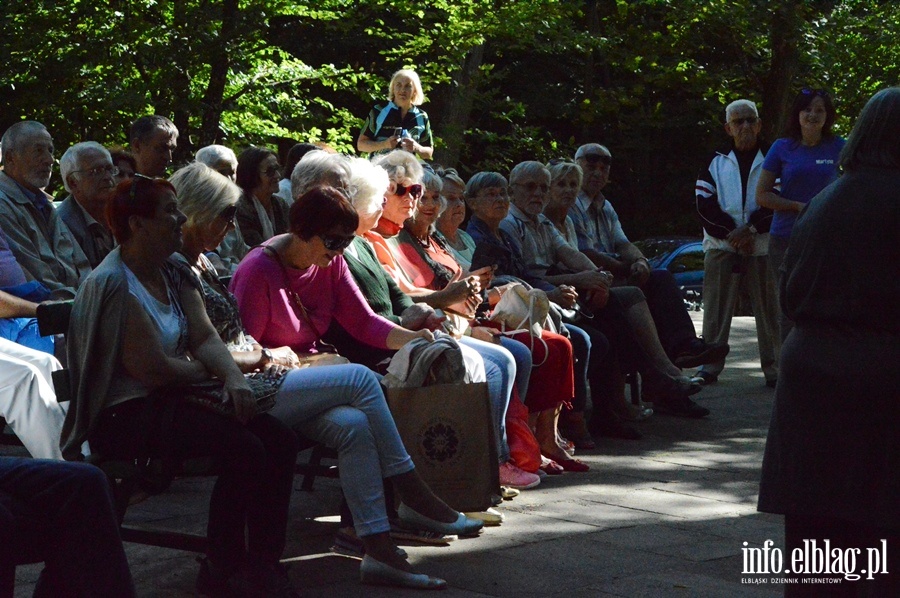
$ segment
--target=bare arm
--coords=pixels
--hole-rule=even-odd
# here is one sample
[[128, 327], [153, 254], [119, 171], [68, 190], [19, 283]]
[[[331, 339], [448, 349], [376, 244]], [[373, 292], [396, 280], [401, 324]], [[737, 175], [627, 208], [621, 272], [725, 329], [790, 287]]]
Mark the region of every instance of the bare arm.
[[357, 139], [357, 147], [358, 151], [368, 153], [384, 150], [390, 150], [396, 148], [399, 140], [398, 136], [394, 135], [385, 140], [380, 141], [376, 141], [368, 137], [362, 132]]
[[389, 349], [396, 350], [401, 348], [409, 342], [417, 338], [424, 338], [429, 341], [433, 341], [434, 337], [430, 330], [424, 329], [415, 332], [398, 326], [390, 331], [386, 339], [386, 344]]
[[20, 298], [0, 290], [0, 318], [36, 317], [37, 304]]
[[770, 171], [762, 168], [758, 181], [756, 192], [756, 200], [758, 205], [776, 211], [785, 211], [800, 212], [806, 204], [788, 199], [774, 192], [774, 187], [777, 176]]

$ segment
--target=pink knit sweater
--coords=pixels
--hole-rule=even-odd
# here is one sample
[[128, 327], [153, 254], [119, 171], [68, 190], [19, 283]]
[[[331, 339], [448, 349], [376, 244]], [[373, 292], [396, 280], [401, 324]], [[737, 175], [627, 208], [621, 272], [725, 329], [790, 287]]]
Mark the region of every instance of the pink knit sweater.
[[285, 275], [276, 260], [257, 247], [250, 251], [237, 268], [231, 282], [231, 289], [237, 300], [245, 330], [265, 347], [289, 346], [297, 352], [310, 352], [316, 340], [327, 331], [334, 318], [357, 339], [376, 347], [385, 348], [387, 335], [396, 325], [374, 313], [366, 302], [351, 275], [342, 256], [336, 256], [329, 267], [323, 268], [314, 265], [304, 270], [287, 267], [287, 284], [299, 296], [316, 330], [311, 329], [285, 287]]

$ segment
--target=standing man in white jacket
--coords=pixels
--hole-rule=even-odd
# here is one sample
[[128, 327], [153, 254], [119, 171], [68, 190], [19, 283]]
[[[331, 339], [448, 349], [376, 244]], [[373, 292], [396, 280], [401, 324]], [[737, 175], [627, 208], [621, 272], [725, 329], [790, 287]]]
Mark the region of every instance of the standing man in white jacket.
[[[779, 347], [776, 319], [774, 273], [768, 272], [766, 260], [772, 211], [756, 205], [755, 190], [767, 147], [762, 146], [759, 140], [761, 125], [756, 105], [749, 100], [739, 99], [726, 106], [725, 130], [732, 139], [730, 146], [716, 153], [701, 172], [696, 183], [696, 205], [704, 230], [705, 271], [703, 295], [704, 306], [703, 337], [706, 342], [727, 342], [735, 309], [740, 292], [745, 288], [749, 294], [756, 322], [760, 359], [767, 386], [774, 388], [777, 378], [777, 358]], [[724, 360], [701, 366], [694, 379], [701, 384], [714, 384], [724, 367]]]

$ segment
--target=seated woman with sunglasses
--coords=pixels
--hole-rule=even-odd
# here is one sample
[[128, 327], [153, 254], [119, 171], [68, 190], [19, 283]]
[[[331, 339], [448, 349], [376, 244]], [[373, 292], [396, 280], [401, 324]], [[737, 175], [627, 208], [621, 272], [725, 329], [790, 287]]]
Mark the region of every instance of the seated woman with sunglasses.
[[[563, 470], [574, 471], [588, 471], [588, 465], [571, 458], [557, 442], [556, 410], [564, 403], [570, 401], [574, 395], [574, 357], [572, 345], [564, 336], [546, 331], [542, 336], [543, 343], [536, 344], [525, 331], [505, 340], [501, 337], [501, 342], [510, 342], [525, 349], [525, 358], [543, 364], [539, 367], [531, 369], [530, 390], [522, 399], [531, 412], [530, 421], [545, 458], [557, 462], [545, 464], [545, 471], [561, 474]], [[438, 289], [461, 271], [461, 267], [442, 245], [434, 234], [434, 224], [446, 204], [441, 197], [442, 181], [434, 174], [426, 171], [424, 178], [426, 191], [418, 203], [416, 211], [407, 219], [398, 239], [397, 253], [403, 257], [402, 263], [409, 264], [406, 275], [426, 288]], [[489, 301], [498, 302], [503, 288], [494, 288], [488, 295]], [[472, 329], [469, 321], [462, 324], [474, 334], [483, 329], [477, 326]], [[493, 336], [496, 330], [488, 329]]]
[[[426, 304], [417, 304], [396, 285], [379, 262], [371, 245], [364, 237], [380, 218], [384, 195], [388, 188], [390, 181], [384, 169], [358, 157], [351, 162], [351, 201], [360, 216], [356, 239], [347, 249], [345, 259], [362, 292], [375, 312], [396, 322], [410, 322], [409, 326], [435, 328], [442, 326], [443, 317], [438, 317]], [[523, 344], [505, 338], [501, 347], [468, 337], [458, 339], [463, 355], [470, 355], [484, 364], [495, 423], [501, 485], [514, 487], [519, 489], [531, 487], [539, 483], [539, 476], [519, 469], [510, 459], [510, 450], [507, 442], [505, 419], [514, 384], [524, 393], [527, 387], [531, 366], [530, 354]], [[392, 354], [367, 346], [350, 347], [348, 333], [339, 326], [333, 326], [328, 336], [341, 346], [350, 348], [349, 354], [365, 363], [376, 362]]]
[[[175, 460], [198, 455], [212, 455], [220, 472], [210, 499], [208, 528], [209, 550], [197, 580], [199, 590], [217, 595], [239, 588], [267, 595], [296, 596], [279, 561], [284, 548], [291, 490], [298, 445], [294, 432], [269, 414], [257, 414], [257, 406], [247, 382], [210, 323], [194, 280], [168, 258], [182, 247], [183, 214], [179, 211], [173, 186], [165, 180], [137, 176], [119, 185], [107, 208], [108, 221], [119, 244], [82, 284], [74, 304], [68, 340], [68, 358], [73, 395], [61, 435], [63, 458], [79, 459], [83, 441], [89, 440], [92, 452], [106, 457], [131, 460], [151, 456]], [[224, 383], [223, 397], [234, 406], [235, 417], [228, 417], [180, 399], [174, 386], [206, 382], [213, 376]]]
[[[484, 524], [454, 511], [433, 494], [417, 472], [399, 437], [376, 375], [363, 365], [347, 364], [294, 370], [287, 376], [271, 414], [308, 437], [338, 449], [341, 478], [358, 536], [362, 539], [366, 552], [361, 569], [362, 581], [422, 588], [437, 588], [445, 585], [442, 580], [410, 572], [409, 563], [397, 553], [390, 536], [381, 478], [391, 479], [403, 502], [398, 512], [402, 521], [443, 534], [473, 534]], [[314, 350], [322, 334], [335, 320], [362, 342], [381, 348], [398, 349], [415, 338], [433, 339], [430, 331], [412, 332], [373, 313], [351, 277], [341, 253], [353, 240], [359, 217], [341, 192], [331, 187], [317, 187], [300, 197], [291, 208], [291, 233], [277, 236], [249, 253], [236, 270], [232, 283], [244, 329], [264, 346], [288, 346], [302, 357]], [[256, 365], [266, 366], [265, 358]]]
[[280, 178], [280, 170], [276, 154], [269, 149], [250, 146], [239, 155], [236, 176], [236, 183], [244, 192], [238, 205], [237, 225], [244, 243], [251, 248], [262, 243], [274, 236], [288, 232], [288, 203], [278, 195]]

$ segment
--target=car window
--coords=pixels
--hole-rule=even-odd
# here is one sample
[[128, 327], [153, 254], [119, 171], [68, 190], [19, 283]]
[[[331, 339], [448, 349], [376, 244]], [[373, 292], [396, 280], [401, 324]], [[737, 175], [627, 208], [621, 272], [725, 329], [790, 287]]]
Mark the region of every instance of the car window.
[[704, 270], [704, 255], [701, 246], [695, 246], [684, 250], [679, 254], [669, 263], [668, 268], [669, 272], [684, 272]]

